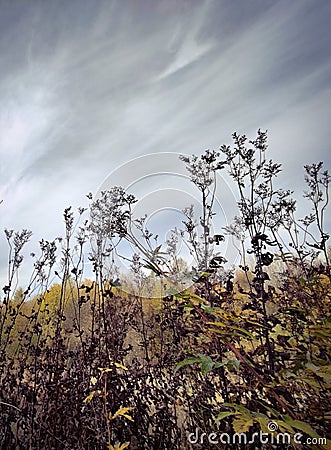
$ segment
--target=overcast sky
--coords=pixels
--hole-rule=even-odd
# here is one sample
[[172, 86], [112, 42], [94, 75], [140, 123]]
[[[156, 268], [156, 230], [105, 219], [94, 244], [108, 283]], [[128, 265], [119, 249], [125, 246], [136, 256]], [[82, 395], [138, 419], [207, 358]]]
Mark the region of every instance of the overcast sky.
[[[205, 148], [218, 149], [221, 144], [230, 142], [234, 130], [253, 138], [258, 128], [269, 130], [270, 157], [283, 164], [284, 174], [281, 180], [284, 187], [294, 189], [299, 198], [304, 187], [302, 165], [321, 160], [330, 168], [331, 69], [330, 48], [331, 1], [327, 0], [222, 0], [119, 0], [115, 1], [81, 0], [0, 0], [0, 200], [0, 228], [31, 228], [36, 239], [50, 239], [62, 233], [62, 210], [68, 206], [85, 205], [85, 193], [96, 192], [113, 171], [118, 175], [132, 169], [131, 159], [154, 153], [173, 152], [172, 165], [178, 153], [201, 153]], [[147, 158], [138, 159], [139, 175], [131, 177], [131, 183], [162, 170], [162, 155], [159, 166], [149, 167]], [[1, 237], [1, 277], [5, 266], [6, 243]], [[150, 178], [153, 193], [160, 180]], [[175, 187], [169, 176], [169, 188]], [[162, 177], [163, 188], [168, 186]]]

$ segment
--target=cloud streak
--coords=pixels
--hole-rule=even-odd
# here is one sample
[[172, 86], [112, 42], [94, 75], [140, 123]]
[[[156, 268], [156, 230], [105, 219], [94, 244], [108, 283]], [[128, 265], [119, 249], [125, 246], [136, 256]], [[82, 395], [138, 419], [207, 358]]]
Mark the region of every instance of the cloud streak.
[[[155, 152], [198, 153], [206, 148], [217, 148], [229, 140], [234, 130], [253, 136], [259, 127], [270, 131], [270, 152], [274, 159], [284, 163], [284, 171], [291, 171], [292, 189], [302, 190], [302, 176], [299, 169], [304, 163], [321, 160], [331, 164], [327, 145], [329, 134], [331, 61], [329, 55], [331, 4], [322, 0], [318, 6], [311, 0], [298, 2], [254, 0], [248, 3], [243, 0], [228, 1], [143, 1], [45, 2], [0, 1], [0, 98], [0, 176], [2, 206], [1, 227], [32, 227], [37, 239], [61, 233], [59, 212], [69, 204], [79, 205], [87, 191], [95, 192], [110, 172], [132, 158]], [[288, 175], [280, 180], [289, 182]]]

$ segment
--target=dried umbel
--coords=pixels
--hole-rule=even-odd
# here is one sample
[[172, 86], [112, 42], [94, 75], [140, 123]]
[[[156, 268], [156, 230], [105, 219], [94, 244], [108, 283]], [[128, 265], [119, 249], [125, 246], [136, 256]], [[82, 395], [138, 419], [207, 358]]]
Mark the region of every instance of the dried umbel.
[[94, 235], [101, 238], [105, 237], [112, 238], [116, 236], [123, 237], [126, 235], [128, 224], [131, 219], [132, 212], [131, 207], [136, 201], [135, 197], [131, 194], [127, 194], [122, 187], [114, 187], [107, 191], [102, 191], [100, 197], [93, 201], [90, 206], [90, 222], [89, 229]]
[[214, 270], [216, 268], [209, 265], [214, 257], [219, 258], [221, 254], [215, 253], [214, 244], [218, 245], [222, 241], [213, 235], [213, 226], [212, 221], [215, 214], [214, 208], [217, 178], [218, 171], [224, 169], [225, 161], [219, 160], [220, 152], [207, 150], [200, 156], [193, 155], [191, 156], [181, 156], [180, 159], [186, 164], [186, 168], [190, 175], [190, 179], [200, 192], [201, 198], [200, 200], [202, 212], [199, 218], [195, 217], [195, 212], [192, 205], [184, 209], [183, 212], [186, 218], [183, 222], [185, 227], [184, 231], [187, 235], [187, 241], [190, 245], [190, 251], [195, 260], [198, 271]]

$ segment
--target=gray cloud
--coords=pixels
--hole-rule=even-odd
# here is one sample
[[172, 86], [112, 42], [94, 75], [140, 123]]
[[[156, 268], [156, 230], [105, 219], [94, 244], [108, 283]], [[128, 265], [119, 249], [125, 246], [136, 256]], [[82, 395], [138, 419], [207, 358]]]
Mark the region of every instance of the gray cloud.
[[107, 175], [120, 165], [134, 157], [154, 152], [198, 153], [206, 148], [218, 148], [222, 143], [229, 142], [234, 130], [253, 136], [259, 127], [270, 131], [270, 154], [284, 165], [284, 176], [279, 178], [299, 192], [303, 189], [301, 165], [316, 160], [330, 161], [328, 148], [330, 105], [330, 2], [307, 0], [298, 2], [257, 0], [251, 1], [139, 1], [35, 1], [25, 2], [0, 0], [0, 159], [0, 184], [2, 203], [1, 227], [32, 227], [37, 238], [61, 233], [60, 212], [67, 204], [79, 205], [88, 191], [95, 192]]

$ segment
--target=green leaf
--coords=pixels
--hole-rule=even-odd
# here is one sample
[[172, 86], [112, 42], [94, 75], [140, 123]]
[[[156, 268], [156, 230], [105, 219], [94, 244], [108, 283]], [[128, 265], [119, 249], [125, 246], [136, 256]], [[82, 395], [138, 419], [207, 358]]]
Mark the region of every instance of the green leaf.
[[201, 361], [201, 359], [196, 357], [190, 357], [192, 358], [187, 358], [183, 360], [176, 365], [174, 373], [175, 373], [180, 369], [185, 366], [194, 364], [195, 363], [200, 363]]
[[227, 363], [227, 367], [229, 371], [231, 371], [233, 367], [238, 371], [239, 371], [239, 367], [241, 362], [240, 360], [232, 360]]
[[268, 423], [270, 422], [270, 419], [266, 416], [262, 417], [257, 417], [256, 419], [257, 421], [260, 425], [260, 427], [263, 433], [270, 433], [270, 431], [268, 427]]
[[229, 363], [223, 362], [218, 361], [214, 363], [214, 368], [219, 368], [224, 366], [228, 364]]
[[277, 424], [279, 427], [280, 431], [285, 432], [290, 432], [291, 434], [295, 434], [295, 431], [290, 424], [284, 421], [278, 420], [277, 419]]
[[277, 419], [279, 417], [280, 413], [275, 409], [270, 406], [267, 405], [259, 401], [257, 402], [265, 408], [265, 409], [271, 413], [271, 415]]
[[220, 327], [225, 327], [229, 326], [225, 323], [217, 321], [218, 322], [206, 322], [206, 324], [211, 325], [217, 326]]
[[[226, 330], [223, 331], [219, 329], [215, 329], [211, 328], [210, 330], [209, 328], [209, 331], [214, 333], [223, 335], [228, 336], [229, 336], [229, 332]], [[232, 334], [235, 335], [237, 334]]]
[[232, 403], [225, 402], [221, 405], [226, 406], [233, 408], [237, 411], [241, 413], [241, 414], [246, 416], [247, 417], [252, 417], [252, 415], [251, 411], [241, 405], [240, 405], [233, 403]]
[[244, 334], [245, 335], [251, 338], [252, 339], [254, 339], [254, 335], [251, 333], [242, 328], [234, 326], [229, 326], [228, 328], [232, 329]]
[[211, 371], [214, 365], [214, 363], [211, 358], [203, 355], [200, 355], [201, 365], [201, 372], [204, 376], [210, 371]]
[[177, 296], [183, 299], [187, 299], [191, 301], [191, 302], [195, 302], [199, 304], [201, 303], [205, 303], [206, 301], [206, 300], [199, 296], [195, 294], [187, 293], [181, 293], [181, 294]]
[[210, 312], [215, 315], [220, 316], [224, 319], [234, 321], [238, 321], [238, 317], [236, 316], [232, 313], [225, 312], [224, 310], [218, 307], [214, 307], [212, 308], [208, 306], [203, 306], [203, 308], [206, 312]]
[[253, 325], [257, 327], [260, 327], [265, 329], [269, 329], [270, 328], [266, 326], [255, 321], [248, 319], [246, 319], [246, 322]]
[[326, 381], [331, 381], [331, 367], [330, 365], [322, 366], [317, 366], [311, 363], [307, 363], [306, 366], [307, 369], [311, 371], [315, 374], [322, 378]]
[[173, 288], [170, 288], [167, 292], [168, 295], [178, 297], [180, 296], [180, 292]]
[[187, 365], [198, 363], [200, 364], [201, 372], [204, 376], [210, 371], [211, 371], [215, 364], [210, 357], [205, 355], [199, 354], [199, 357], [186, 358], [186, 359], [182, 361], [177, 364], [174, 373], [175, 373], [181, 368]]
[[216, 420], [217, 422], [229, 416], [237, 414], [235, 412], [227, 411], [223, 412], [221, 412], [216, 418]]
[[222, 326], [221, 323], [222, 322], [217, 322], [216, 325], [224, 328], [227, 328], [228, 331], [221, 331], [220, 329], [212, 328], [208, 330], [210, 331], [219, 334], [225, 335], [224, 334], [230, 335], [230, 331], [228, 330], [233, 330], [233, 333], [232, 331], [231, 335], [236, 336], [241, 336], [242, 338], [242, 334], [243, 334], [251, 339], [254, 339], [254, 335], [251, 333], [247, 331], [242, 328], [228, 325], [223, 324]]
[[304, 422], [298, 420], [294, 420], [289, 417], [290, 416], [285, 416], [284, 419], [287, 424], [294, 428], [298, 429], [302, 431], [308, 435], [313, 438], [317, 438], [319, 437], [317, 433], [312, 429], [310, 425]]
[[210, 272], [201, 272], [200, 274], [196, 274], [198, 275], [192, 277], [192, 281], [195, 283], [203, 281], [203, 279], [206, 279], [212, 275], [212, 273]]
[[312, 379], [313, 378], [303, 377], [297, 377], [296, 379], [301, 382], [303, 382], [307, 384], [312, 387], [314, 391], [318, 393], [320, 389], [320, 385], [317, 381]]
[[[179, 292], [174, 289], [170, 289], [169, 292], [172, 295], [178, 298], [184, 299], [185, 300], [189, 300], [190, 303], [194, 303], [199, 305], [200, 306], [201, 306], [206, 303], [206, 300], [203, 298], [195, 294], [191, 293], [183, 292]], [[189, 306], [192, 307], [192, 305]]]

